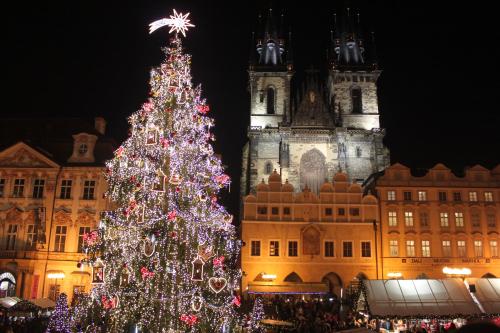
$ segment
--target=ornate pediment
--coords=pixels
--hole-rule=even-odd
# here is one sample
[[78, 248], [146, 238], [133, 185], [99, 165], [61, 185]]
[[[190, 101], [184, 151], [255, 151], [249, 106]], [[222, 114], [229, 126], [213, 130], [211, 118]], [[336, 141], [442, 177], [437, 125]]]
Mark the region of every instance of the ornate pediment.
[[55, 213], [55, 220], [57, 224], [67, 225], [71, 225], [72, 223], [71, 214], [63, 210], [60, 210]]
[[12, 146], [1, 152], [0, 153], [0, 167], [28, 168], [51, 168], [58, 167], [57, 164], [46, 157], [29, 146], [22, 142], [20, 142]]
[[78, 215], [78, 220], [79, 224], [92, 225], [92, 226], [95, 225], [95, 214], [93, 214], [87, 211], [81, 211]]

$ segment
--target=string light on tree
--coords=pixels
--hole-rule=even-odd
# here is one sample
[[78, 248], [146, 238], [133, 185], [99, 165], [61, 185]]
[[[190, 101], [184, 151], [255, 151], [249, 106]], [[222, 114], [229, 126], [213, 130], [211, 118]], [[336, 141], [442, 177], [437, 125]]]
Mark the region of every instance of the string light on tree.
[[201, 87], [193, 87], [190, 71], [191, 57], [184, 52], [179, 32], [183, 35], [191, 25], [187, 15], [175, 11], [171, 17], [150, 23], [150, 33], [166, 25], [174, 35], [165, 50], [165, 60], [151, 72], [149, 99], [128, 119], [131, 126], [129, 138], [116, 150], [114, 158], [107, 162], [107, 197], [113, 201], [117, 209], [102, 215], [99, 229], [85, 237], [87, 258], [82, 262], [93, 267], [93, 288], [89, 297], [80, 303], [75, 310], [75, 318], [81, 327], [96, 327], [107, 332], [124, 332], [133, 324], [147, 332], [220, 332], [222, 328], [236, 325], [237, 320], [234, 291], [241, 276], [238, 261], [241, 244], [231, 223], [232, 217], [218, 201], [218, 194], [221, 189], [229, 187], [230, 181], [212, 147], [214, 121], [207, 116], [209, 107], [201, 96]]

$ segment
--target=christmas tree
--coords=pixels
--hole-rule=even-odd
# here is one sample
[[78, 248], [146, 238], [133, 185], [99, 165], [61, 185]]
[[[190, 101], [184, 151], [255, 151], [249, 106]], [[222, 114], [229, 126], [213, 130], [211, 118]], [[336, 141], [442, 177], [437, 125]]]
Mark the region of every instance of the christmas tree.
[[253, 308], [251, 313], [250, 324], [250, 331], [253, 332], [264, 332], [264, 329], [262, 323], [261, 325], [261, 320], [264, 319], [264, 309], [262, 299], [259, 297], [255, 299]]
[[50, 319], [46, 333], [71, 333], [70, 317], [67, 300], [67, 297], [65, 293], [61, 293], [57, 299], [55, 308], [50, 318]]
[[[240, 247], [230, 215], [218, 202], [218, 192], [229, 185], [230, 179], [224, 172], [220, 159], [214, 153], [211, 143], [215, 138], [210, 131], [215, 122], [205, 115], [210, 109], [201, 95], [200, 87], [193, 88], [190, 71], [191, 56], [184, 53], [179, 33], [184, 35], [189, 23], [188, 16], [174, 12], [174, 16], [151, 23], [151, 32], [167, 24], [175, 34], [165, 51], [166, 59], [159, 67], [151, 71], [150, 97], [140, 110], [129, 118], [131, 129], [129, 138], [116, 150], [114, 158], [107, 163], [108, 196], [119, 208], [103, 214], [99, 229], [85, 236], [88, 256], [84, 263], [92, 266], [92, 278], [93, 288], [89, 299], [77, 308], [82, 327], [100, 325], [103, 332], [124, 332], [132, 329], [141, 332], [211, 332], [228, 331], [237, 320], [235, 308], [240, 303], [236, 292], [241, 274], [238, 264]], [[94, 318], [97, 307], [101, 318]]]

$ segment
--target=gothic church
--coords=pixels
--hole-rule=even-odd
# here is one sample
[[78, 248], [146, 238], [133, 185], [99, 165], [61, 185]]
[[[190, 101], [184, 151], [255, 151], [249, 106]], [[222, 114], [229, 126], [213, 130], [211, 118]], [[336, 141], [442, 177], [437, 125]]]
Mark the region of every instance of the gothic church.
[[317, 71], [307, 71], [301, 90], [291, 89], [294, 72], [290, 32], [287, 37], [277, 29], [270, 9], [265, 25], [255, 38], [249, 66], [250, 116], [250, 126], [248, 130], [248, 141], [243, 148], [241, 188], [241, 195], [244, 196], [253, 191], [258, 184], [275, 170], [298, 191], [308, 188], [316, 194], [325, 180], [331, 181], [334, 174], [340, 171], [347, 173], [353, 182], [362, 182], [371, 174], [385, 169], [390, 163], [388, 149], [383, 145], [384, 129], [380, 129], [376, 84], [381, 71], [378, 69], [373, 44], [369, 53], [365, 48], [365, 40], [357, 20], [347, 12], [342, 18], [335, 22], [331, 37], [328, 64], [327, 80], [322, 80]]

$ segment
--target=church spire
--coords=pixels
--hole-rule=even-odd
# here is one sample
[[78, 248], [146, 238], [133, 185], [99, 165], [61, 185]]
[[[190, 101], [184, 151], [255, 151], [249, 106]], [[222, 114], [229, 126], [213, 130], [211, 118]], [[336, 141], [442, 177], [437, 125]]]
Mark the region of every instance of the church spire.
[[251, 55], [253, 56], [257, 56], [258, 59], [255, 63], [255, 67], [268, 67], [272, 66], [273, 67], [277, 66], [286, 68], [291, 58], [286, 50], [285, 45], [286, 34], [284, 30], [284, 15], [282, 14], [279, 26], [276, 24], [272, 8], [269, 9], [265, 23], [259, 22], [259, 27], [260, 25], [262, 33], [257, 33], [255, 44], [257, 55]]
[[332, 68], [344, 67], [347, 68], [359, 68], [372, 65], [366, 58], [364, 37], [362, 30], [360, 13], [358, 12], [354, 13], [352, 8], [347, 7], [344, 13], [338, 17], [334, 12], [333, 24], [334, 26], [331, 35], [330, 58], [331, 56], [330, 63]]

